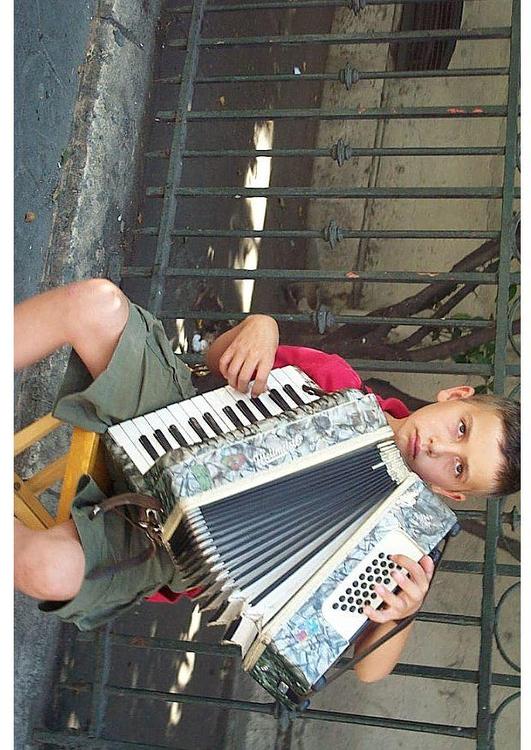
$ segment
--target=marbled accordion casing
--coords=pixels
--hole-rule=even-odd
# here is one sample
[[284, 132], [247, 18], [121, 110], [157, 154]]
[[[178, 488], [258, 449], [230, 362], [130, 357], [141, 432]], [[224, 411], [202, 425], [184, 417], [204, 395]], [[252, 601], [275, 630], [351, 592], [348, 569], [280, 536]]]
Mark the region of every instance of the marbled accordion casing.
[[[355, 638], [340, 635], [323, 615], [323, 605], [341, 584], [391, 531], [401, 529], [419, 549], [418, 557], [431, 551], [456, 523], [455, 514], [409, 470], [395, 450], [387, 471], [392, 477], [394, 488], [388, 497], [382, 498], [324, 544], [315, 564], [305, 558], [301, 568], [303, 579], [295, 573], [279, 586], [279, 595], [272, 611], [265, 613], [254, 603], [245, 599], [245, 588], [235, 584], [231, 573], [208, 571], [212, 553], [210, 541], [202, 557], [205, 534], [195, 531], [196, 518], [228, 497], [252, 494], [276, 481], [281, 483], [294, 472], [306, 470], [328, 460], [338, 451], [348, 453], [356, 443], [389, 442], [392, 432], [374, 395], [348, 389], [319, 399], [298, 409], [193, 446], [175, 449], [158, 459], [148, 472], [141, 475], [123, 449], [107, 437], [105, 441], [113, 465], [131, 489], [157, 496], [164, 505], [164, 539], [171, 546], [184, 576], [199, 572], [205, 580], [207, 604], [221, 605], [222, 614], [215, 622], [228, 624], [227, 639], [242, 646], [244, 668], [274, 696], [289, 706], [297, 705], [342, 655]], [[276, 598], [274, 593], [264, 597], [264, 602]], [[197, 586], [198, 578], [189, 581]], [[271, 525], [276, 523], [271, 512]]]

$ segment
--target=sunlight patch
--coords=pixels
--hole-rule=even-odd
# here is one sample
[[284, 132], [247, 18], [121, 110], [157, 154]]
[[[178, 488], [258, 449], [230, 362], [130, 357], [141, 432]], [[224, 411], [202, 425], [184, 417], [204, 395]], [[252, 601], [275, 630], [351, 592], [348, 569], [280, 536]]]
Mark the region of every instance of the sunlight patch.
[[[175, 681], [170, 688], [170, 692], [182, 692], [191, 679], [195, 663], [195, 653], [183, 653], [182, 660], [178, 666]], [[197, 605], [191, 615], [190, 625], [187, 633], [183, 635], [183, 640], [192, 640], [199, 630], [201, 621], [201, 614]], [[168, 721], [170, 725], [175, 726], [179, 723], [182, 713], [182, 706], [178, 703], [172, 703], [170, 707], [169, 717]]]
[[[271, 157], [259, 156], [248, 167], [244, 184], [245, 188], [269, 188], [271, 173]], [[238, 252], [234, 260], [233, 268], [238, 269], [254, 270], [258, 267], [259, 249], [262, 238], [244, 238], [240, 243]], [[264, 228], [267, 206], [267, 197], [253, 197], [244, 199], [250, 213], [251, 225], [254, 230], [260, 231]], [[272, 148], [274, 127], [273, 120], [254, 124], [254, 145], [257, 150], [267, 150]], [[254, 279], [236, 280], [235, 285], [241, 300], [241, 307], [243, 312], [250, 312], [254, 285]]]

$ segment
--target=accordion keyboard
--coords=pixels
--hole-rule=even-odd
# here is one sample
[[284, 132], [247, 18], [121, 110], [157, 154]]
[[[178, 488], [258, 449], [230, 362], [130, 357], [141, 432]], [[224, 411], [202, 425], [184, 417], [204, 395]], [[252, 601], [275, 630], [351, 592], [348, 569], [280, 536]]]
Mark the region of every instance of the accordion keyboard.
[[175, 448], [189, 446], [219, 435], [225, 434], [317, 400], [320, 396], [315, 392], [316, 384], [296, 367], [288, 366], [272, 370], [267, 381], [268, 391], [255, 398], [241, 393], [230, 386], [226, 386], [115, 425], [108, 430], [109, 436], [123, 448], [141, 473], [146, 473], [160, 456]]
[[391, 555], [404, 554], [417, 562], [424, 554], [418, 546], [404, 533], [398, 530], [393, 530], [388, 533], [350, 573], [323, 602], [322, 613], [327, 622], [346, 640], [350, 640], [366, 622], [367, 618], [363, 611], [364, 605], [369, 605], [376, 609], [382, 604], [383, 600], [373, 589], [378, 582], [390, 591], [394, 591], [398, 585], [392, 575], [395, 570], [407, 576], [407, 571], [390, 559]]

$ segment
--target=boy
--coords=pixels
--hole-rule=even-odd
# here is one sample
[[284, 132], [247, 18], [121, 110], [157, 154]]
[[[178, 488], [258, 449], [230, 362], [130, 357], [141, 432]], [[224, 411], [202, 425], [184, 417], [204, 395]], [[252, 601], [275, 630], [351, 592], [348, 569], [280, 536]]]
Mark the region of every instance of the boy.
[[[95, 279], [57, 288], [21, 303], [15, 310], [15, 368], [26, 367], [68, 343], [74, 348], [54, 411], [57, 417], [102, 433], [109, 425], [195, 395], [188, 368], [174, 355], [160, 322], [132, 303], [110, 281]], [[45, 531], [32, 531], [15, 520], [15, 586], [23, 592], [42, 601], [40, 609], [52, 612], [83, 629], [93, 628], [131, 608], [137, 601], [162, 589], [179, 592], [185, 587], [164, 550], [142, 565], [114, 574], [110, 579], [86, 580], [85, 573], [106, 562], [132, 557], [144, 547], [142, 538], [118, 513], [99, 514], [89, 521], [89, 508], [103, 496], [89, 477], [81, 481], [69, 521]], [[398, 399], [380, 400], [405, 461], [438, 492], [458, 501], [470, 495], [516, 491], [519, 478], [519, 412], [517, 406], [503, 400], [475, 400], [473, 388], [463, 386], [439, 392], [438, 401], [410, 414]], [[244, 392], [254, 374], [253, 396], [263, 392], [272, 366], [297, 363], [326, 390], [362, 386], [359, 377], [341, 358], [302, 348], [278, 346], [278, 328], [273, 318], [255, 314], [219, 337], [210, 347], [206, 357], [210, 369], [223, 375], [231, 385]], [[378, 590], [387, 605], [383, 610], [367, 609], [366, 614], [378, 626], [362, 640], [365, 648], [421, 606], [433, 573], [433, 563], [427, 555], [418, 563], [399, 555], [394, 559], [409, 572], [409, 577], [396, 574], [399, 593]], [[366, 682], [382, 678], [392, 670], [408, 636], [409, 626], [356, 665], [357, 676]]]

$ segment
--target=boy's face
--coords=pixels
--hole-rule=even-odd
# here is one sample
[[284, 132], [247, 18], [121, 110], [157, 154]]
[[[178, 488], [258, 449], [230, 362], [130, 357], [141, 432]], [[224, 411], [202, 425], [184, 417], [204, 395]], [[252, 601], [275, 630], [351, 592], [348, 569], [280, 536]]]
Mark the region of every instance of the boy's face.
[[455, 500], [464, 500], [466, 496], [491, 491], [494, 485], [497, 471], [501, 466], [503, 458], [499, 447], [503, 436], [502, 421], [494, 410], [483, 404], [469, 401], [475, 390], [467, 385], [440, 391], [436, 402], [419, 409], [404, 419], [391, 421], [398, 447], [407, 465], [437, 492]]

